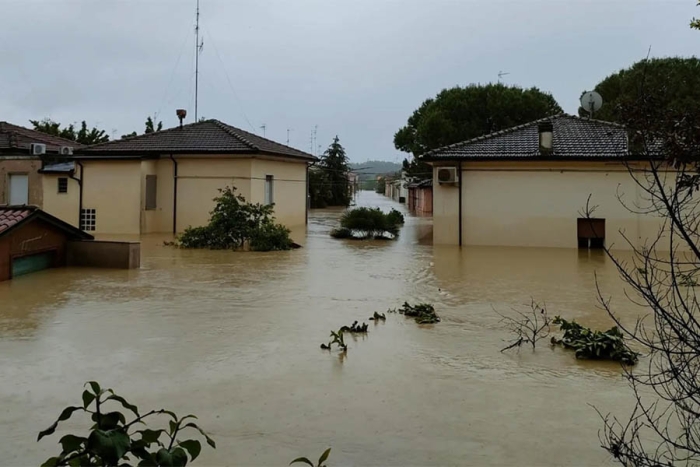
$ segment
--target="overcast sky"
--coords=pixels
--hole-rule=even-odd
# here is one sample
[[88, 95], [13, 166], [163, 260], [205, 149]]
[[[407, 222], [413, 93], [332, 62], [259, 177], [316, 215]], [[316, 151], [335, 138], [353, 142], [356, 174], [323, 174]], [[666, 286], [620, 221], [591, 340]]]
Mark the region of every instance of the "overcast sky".
[[[688, 29], [689, 19], [700, 14], [695, 0], [472, 0], [200, 0], [203, 50], [200, 56], [199, 114], [262, 134], [265, 123], [267, 137], [284, 143], [290, 128], [290, 145], [309, 152], [312, 128], [318, 124], [317, 142], [325, 148], [336, 133], [353, 161], [380, 159], [400, 161], [404, 156], [393, 148], [393, 136], [420, 103], [446, 87], [496, 81], [499, 70], [510, 73], [501, 81], [526, 87], [535, 86], [552, 93], [566, 112], [575, 114], [579, 95], [604, 77], [644, 57], [651, 45], [653, 56], [696, 55], [700, 49], [700, 32]], [[142, 128], [145, 117], [156, 113], [167, 128], [176, 124], [175, 108], [187, 108], [189, 122], [194, 118], [194, 0], [0, 0], [0, 119], [29, 127], [28, 119], [49, 117], [61, 123], [85, 120], [106, 130], [115, 137]]]

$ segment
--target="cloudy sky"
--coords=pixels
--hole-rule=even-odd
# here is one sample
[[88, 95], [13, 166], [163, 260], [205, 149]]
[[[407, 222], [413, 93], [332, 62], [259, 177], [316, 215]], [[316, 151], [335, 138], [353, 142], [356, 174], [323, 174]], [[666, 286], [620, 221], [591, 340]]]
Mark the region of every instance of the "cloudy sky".
[[[311, 152], [311, 131], [318, 124], [317, 142], [325, 147], [337, 133], [353, 161], [372, 159], [401, 160], [405, 155], [393, 149], [393, 135], [422, 101], [446, 87], [495, 81], [499, 71], [508, 72], [502, 82], [528, 87], [537, 86], [552, 93], [566, 112], [575, 112], [580, 91], [592, 88], [599, 80], [645, 56], [651, 45], [652, 56], [695, 55], [700, 51], [700, 33], [687, 28], [691, 17], [700, 15], [695, 0], [270, 0], [200, 0], [203, 47], [200, 59], [199, 116], [218, 119], [261, 135], [265, 124], [267, 137], [285, 143], [290, 128], [290, 145]], [[190, 122], [194, 115], [194, 0], [0, 0], [0, 119], [27, 126], [29, 119], [48, 117], [60, 122], [88, 121], [117, 137], [133, 130], [141, 131], [146, 116], [156, 114], [166, 127], [176, 125], [175, 108], [187, 108]]]

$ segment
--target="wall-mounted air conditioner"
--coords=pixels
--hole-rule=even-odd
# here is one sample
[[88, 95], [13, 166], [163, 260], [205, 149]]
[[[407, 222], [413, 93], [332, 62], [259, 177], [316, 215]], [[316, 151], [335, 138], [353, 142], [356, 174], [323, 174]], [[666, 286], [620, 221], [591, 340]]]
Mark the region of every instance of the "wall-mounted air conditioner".
[[30, 147], [30, 151], [31, 155], [36, 156], [44, 155], [46, 152], [46, 145], [41, 143], [31, 143]]
[[69, 155], [73, 155], [73, 150], [74, 148], [70, 146], [61, 146], [59, 150], [59, 154], [62, 155], [66, 156]]
[[439, 167], [437, 170], [437, 179], [440, 184], [454, 184], [458, 182], [458, 171], [456, 167]]

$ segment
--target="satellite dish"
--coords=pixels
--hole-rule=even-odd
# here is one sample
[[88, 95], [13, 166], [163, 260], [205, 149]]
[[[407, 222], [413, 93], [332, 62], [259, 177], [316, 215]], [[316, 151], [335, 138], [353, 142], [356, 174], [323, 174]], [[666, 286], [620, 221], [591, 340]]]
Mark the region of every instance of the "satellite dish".
[[581, 107], [591, 115], [591, 116], [601, 108], [603, 104], [603, 100], [601, 95], [594, 91], [584, 92], [580, 100]]

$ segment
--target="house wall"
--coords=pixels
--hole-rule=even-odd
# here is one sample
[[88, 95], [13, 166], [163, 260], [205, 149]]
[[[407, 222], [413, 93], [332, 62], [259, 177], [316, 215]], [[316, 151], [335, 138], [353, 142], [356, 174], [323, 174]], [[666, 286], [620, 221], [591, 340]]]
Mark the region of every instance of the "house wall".
[[12, 262], [15, 258], [50, 251], [56, 251], [53, 267], [65, 265], [66, 259], [66, 246], [67, 242], [66, 235], [61, 231], [39, 220], [33, 220], [19, 226], [0, 238], [0, 281], [11, 279]]
[[[72, 179], [66, 174], [45, 174], [41, 177], [43, 197], [43, 210], [52, 215], [76, 227], [79, 227], [79, 200], [80, 188], [79, 184], [76, 180]], [[58, 193], [58, 178], [68, 178], [68, 189], [67, 193]], [[75, 177], [79, 178], [80, 173], [77, 167]]]
[[417, 215], [421, 215], [428, 216], [432, 214], [432, 207], [433, 203], [432, 196], [432, 188], [424, 188], [418, 188], [414, 191], [416, 191], [415, 203], [414, 210]]
[[142, 169], [140, 160], [127, 160], [93, 161], [83, 161], [84, 170], [83, 179], [83, 209], [96, 209], [96, 228], [94, 232], [89, 232], [95, 235], [112, 234], [136, 235], [140, 233], [141, 221], [141, 183]]
[[253, 159], [251, 167], [251, 194], [250, 201], [263, 204], [265, 200], [265, 179], [268, 174], [274, 176], [273, 187], [274, 216], [278, 222], [288, 227], [304, 226], [306, 222], [306, 199], [307, 195], [306, 172], [306, 162], [290, 162], [282, 160], [273, 160]]
[[237, 187], [236, 193], [243, 195], [246, 199], [250, 199], [250, 187], [251, 159], [211, 158], [178, 158], [177, 231], [181, 232], [189, 226], [202, 226], [208, 223], [214, 204], [213, 199], [219, 195], [219, 190], [229, 186]]
[[[463, 245], [490, 245], [576, 248], [578, 244], [577, 233], [577, 221], [590, 193], [591, 204], [598, 206], [594, 216], [606, 219], [605, 244], [620, 249], [630, 249], [619, 231], [623, 230], [627, 236], [638, 245], [656, 234], [661, 224], [657, 218], [630, 212], [618, 199], [619, 194], [627, 204], [644, 203], [640, 190], [624, 166], [619, 164], [597, 163], [463, 163], [462, 182]], [[458, 215], [459, 193], [458, 185], [440, 185], [435, 177], [433, 211], [435, 244], [458, 244]]]
[[30, 204], [42, 207], [43, 203], [42, 176], [37, 172], [41, 167], [41, 161], [37, 158], [9, 156], [0, 156], [0, 205], [9, 204], [9, 176], [12, 174], [28, 174], [29, 194], [28, 200]]

